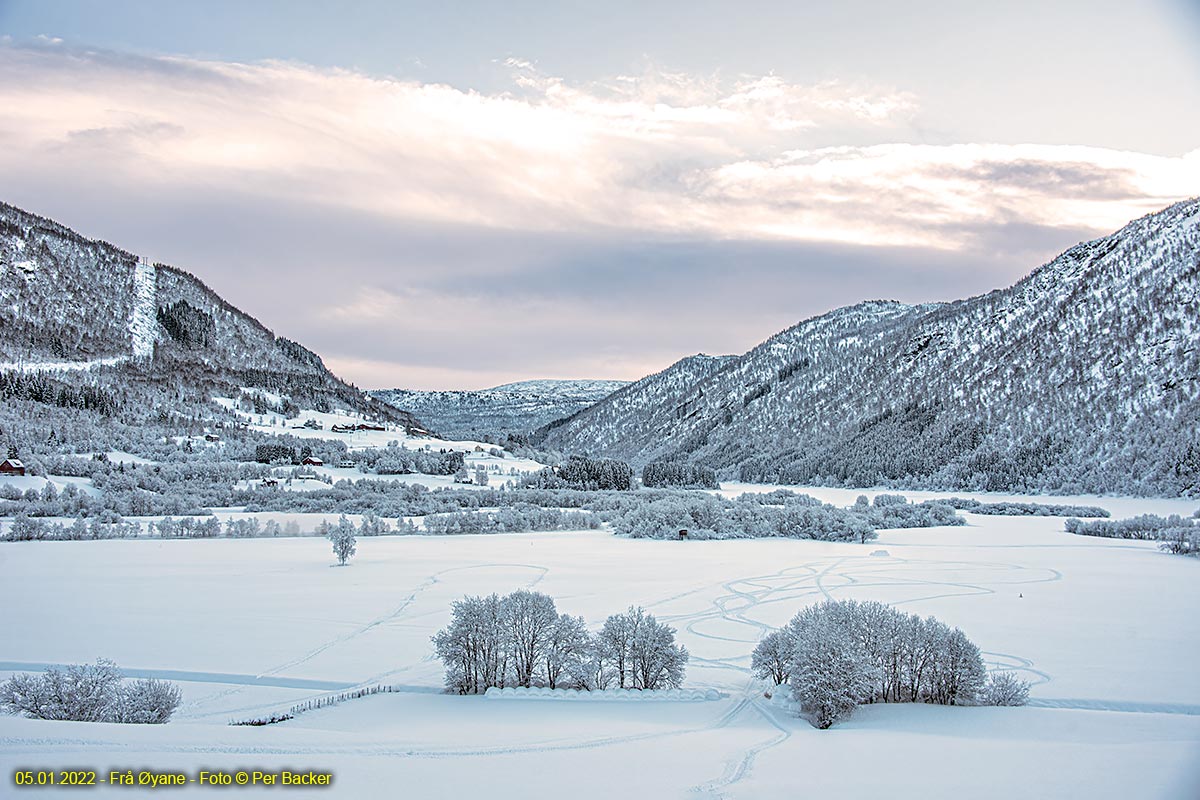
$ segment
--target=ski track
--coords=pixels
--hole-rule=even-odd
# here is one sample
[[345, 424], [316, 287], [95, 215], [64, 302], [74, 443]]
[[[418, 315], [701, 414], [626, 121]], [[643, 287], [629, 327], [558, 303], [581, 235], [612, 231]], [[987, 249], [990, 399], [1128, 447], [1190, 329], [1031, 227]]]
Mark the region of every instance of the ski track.
[[[772, 712], [756, 700], [748, 697], [743, 702], [751, 707], [769, 723], [778, 732], [769, 739], [753, 745], [746, 749], [741, 757], [727, 762], [724, 772], [721, 777], [692, 788], [691, 792], [705, 796], [715, 798], [726, 798], [725, 791], [749, 775], [756, 759], [760, 754], [783, 743], [792, 737], [792, 732], [775, 718]], [[739, 704], [738, 711], [746, 706]]]

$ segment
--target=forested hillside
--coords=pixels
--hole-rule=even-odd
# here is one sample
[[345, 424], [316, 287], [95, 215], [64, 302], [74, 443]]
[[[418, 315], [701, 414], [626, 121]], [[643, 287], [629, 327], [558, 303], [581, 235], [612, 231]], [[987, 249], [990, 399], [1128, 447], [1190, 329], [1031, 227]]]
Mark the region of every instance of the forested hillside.
[[638, 464], [665, 459], [696, 461], [717, 469], [726, 477], [778, 482], [1064, 492], [1126, 492], [1173, 495], [1200, 492], [1200, 200], [1190, 200], [1135, 221], [1110, 236], [1075, 246], [1012, 287], [957, 302], [913, 305], [873, 300], [803, 321], [739, 357], [722, 360], [686, 359], [543, 431], [541, 444], [558, 450], [626, 459]]
[[164, 264], [149, 264], [117, 246], [86, 238], [57, 223], [0, 202], [0, 344], [0, 393], [7, 397], [61, 405], [85, 405], [112, 413], [118, 409], [131, 414], [171, 404], [177, 412], [184, 398], [200, 401], [211, 393], [237, 397], [238, 387], [251, 387], [286, 396], [291, 404], [311, 408], [343, 407], [412, 426], [419, 425], [409, 415], [373, 399], [332, 375], [317, 355], [296, 342], [276, 336], [254, 318], [230, 305], [193, 275]]

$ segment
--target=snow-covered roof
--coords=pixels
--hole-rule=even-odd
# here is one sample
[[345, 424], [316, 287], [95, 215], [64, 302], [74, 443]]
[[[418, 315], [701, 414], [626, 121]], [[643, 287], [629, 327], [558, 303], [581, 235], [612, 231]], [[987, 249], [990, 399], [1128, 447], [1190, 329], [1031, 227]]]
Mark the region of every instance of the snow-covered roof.
[[11, 468], [24, 469], [24, 464], [18, 459], [6, 459], [0, 462], [0, 466], [7, 466]]

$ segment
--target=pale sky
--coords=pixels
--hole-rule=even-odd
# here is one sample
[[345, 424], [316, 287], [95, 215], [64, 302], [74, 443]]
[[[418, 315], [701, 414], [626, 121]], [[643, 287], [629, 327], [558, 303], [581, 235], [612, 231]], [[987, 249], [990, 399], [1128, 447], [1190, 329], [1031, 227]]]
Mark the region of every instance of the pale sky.
[[864, 299], [945, 300], [1006, 286], [1067, 247], [1200, 191], [1200, 17], [1195, 0], [948, 2], [510, 2], [506, 3], [74, 2], [0, 0], [0, 198], [141, 254], [188, 269], [269, 327], [316, 350], [337, 373], [363, 387], [472, 388], [542, 377], [636, 379], [690, 353], [738, 353], [805, 317]]

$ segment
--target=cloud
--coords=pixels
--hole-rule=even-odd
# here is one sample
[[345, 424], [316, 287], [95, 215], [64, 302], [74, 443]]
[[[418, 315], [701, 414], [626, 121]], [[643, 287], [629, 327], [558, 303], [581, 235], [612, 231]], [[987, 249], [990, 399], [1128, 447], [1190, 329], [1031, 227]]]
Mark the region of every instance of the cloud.
[[1200, 193], [1200, 151], [1173, 157], [1080, 146], [986, 143], [919, 144], [921, 101], [903, 89], [846, 82], [792, 84], [780, 76], [691, 75], [659, 68], [578, 84], [541, 72], [535, 63], [509, 59], [510, 89], [493, 93], [282, 62], [245, 64], [91, 51], [45, 42], [22, 46], [0, 42], [0, 170], [7, 200], [191, 271], [277, 331], [316, 349], [341, 374], [365, 386], [475, 387], [528, 377], [639, 377], [693, 352], [739, 352], [804, 317], [865, 298], [950, 299], [1008, 283], [1064, 247], [1180, 198]]
[[[512, 91], [488, 95], [443, 85], [376, 78], [350, 71], [276, 62], [240, 64], [74, 50], [66, 46], [0, 46], [0, 103], [7, 109], [0, 130], [8, 143], [0, 165], [40, 158], [122, 180], [187, 185], [228, 183], [270, 199], [305, 194], [319, 202], [402, 219], [460, 223], [518, 230], [624, 230], [722, 238], [774, 238], [956, 248], [968, 243], [959, 233], [962, 221], [1032, 219], [1104, 230], [1147, 209], [1200, 191], [1200, 152], [1175, 158], [1082, 147], [986, 144], [895, 144], [887, 138], [910, 136], [918, 100], [904, 91], [831, 82], [797, 86], [776, 75], [738, 77], [731, 82], [656, 69], [579, 86], [542, 73], [531, 63], [511, 58]], [[807, 146], [850, 129], [883, 139], [870, 146]]]

